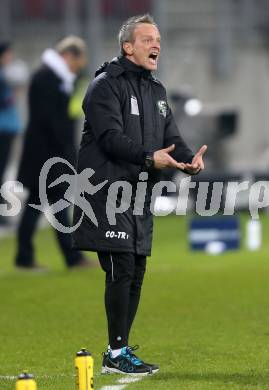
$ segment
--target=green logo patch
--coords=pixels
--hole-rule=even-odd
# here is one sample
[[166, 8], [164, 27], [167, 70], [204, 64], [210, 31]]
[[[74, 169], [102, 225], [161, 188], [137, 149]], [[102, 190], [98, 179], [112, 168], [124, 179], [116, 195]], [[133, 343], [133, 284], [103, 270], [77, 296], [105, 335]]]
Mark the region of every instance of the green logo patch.
[[159, 111], [159, 114], [163, 116], [165, 118], [167, 114], [167, 105], [166, 101], [162, 100], [159, 100], [157, 103]]

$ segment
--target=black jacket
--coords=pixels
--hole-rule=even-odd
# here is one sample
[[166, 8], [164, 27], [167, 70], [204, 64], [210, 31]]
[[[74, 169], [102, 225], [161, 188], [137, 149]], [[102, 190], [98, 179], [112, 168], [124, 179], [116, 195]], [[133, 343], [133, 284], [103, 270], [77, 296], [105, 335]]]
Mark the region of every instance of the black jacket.
[[[117, 215], [117, 222], [115, 226], [110, 226], [106, 213], [106, 203], [107, 191], [111, 183], [121, 179], [132, 184], [134, 196], [140, 171], [145, 171], [143, 166], [146, 155], [174, 143], [176, 147], [173, 157], [180, 161], [188, 162], [192, 160], [193, 154], [183, 141], [180, 135], [167, 101], [165, 89], [159, 81], [152, 76], [150, 72], [136, 65], [124, 57], [119, 57], [108, 63], [104, 64], [96, 73], [96, 77], [88, 88], [83, 104], [83, 108], [85, 115], [85, 122], [78, 163], [78, 173], [82, 172], [86, 168], [92, 168], [95, 172], [90, 181], [95, 184], [108, 180], [107, 184], [95, 194], [80, 193], [91, 205], [98, 221], [98, 228], [85, 214], [80, 225], [73, 235], [74, 248], [98, 251], [131, 252], [143, 255], [150, 255], [152, 236], [152, 216], [149, 209], [150, 190], [159, 177], [159, 171], [154, 169], [149, 173], [148, 188], [143, 216], [134, 216], [132, 212], [132, 205], [126, 212]], [[78, 222], [82, 212], [78, 206], [74, 208], [74, 223]], [[119, 195], [118, 205], [121, 203]]]
[[[19, 169], [18, 180], [22, 182], [28, 189], [37, 191], [39, 184], [39, 177], [40, 171], [44, 163], [51, 157], [61, 157], [67, 160], [73, 164], [75, 161], [74, 125], [68, 114], [69, 95], [64, 92], [62, 88], [62, 80], [48, 67], [44, 65], [37, 70], [33, 76], [30, 84], [28, 101], [29, 107], [29, 120], [25, 135], [20, 166]], [[61, 175], [63, 166], [57, 164], [53, 169], [53, 173], [54, 177]]]

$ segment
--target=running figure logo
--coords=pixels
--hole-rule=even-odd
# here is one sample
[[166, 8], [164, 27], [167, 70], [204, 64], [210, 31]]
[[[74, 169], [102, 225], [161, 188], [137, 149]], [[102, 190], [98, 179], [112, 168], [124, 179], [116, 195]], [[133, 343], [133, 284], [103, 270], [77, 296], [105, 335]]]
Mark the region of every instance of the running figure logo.
[[[92, 195], [96, 194], [99, 190], [105, 186], [108, 181], [108, 179], [97, 185], [92, 185], [89, 180], [94, 175], [95, 171], [88, 167], [78, 174], [72, 165], [64, 159], [59, 157], [53, 157], [46, 161], [41, 170], [39, 178], [39, 191], [40, 205], [30, 204], [28, 205], [40, 211], [43, 211], [48, 220], [54, 228], [63, 233], [72, 233], [79, 227], [85, 214], [92, 222], [98, 228], [98, 222], [93, 209], [88, 200], [85, 199], [85, 193]], [[64, 195], [64, 199], [61, 199], [50, 206], [47, 195], [47, 178], [50, 170], [56, 163], [61, 163], [67, 165], [73, 172], [73, 174], [64, 174], [48, 185], [48, 189], [54, 187], [61, 183], [67, 182], [69, 186]], [[82, 215], [76, 225], [70, 227], [68, 226], [64, 226], [59, 222], [55, 216], [55, 214], [70, 206], [71, 203], [79, 207], [82, 211]]]

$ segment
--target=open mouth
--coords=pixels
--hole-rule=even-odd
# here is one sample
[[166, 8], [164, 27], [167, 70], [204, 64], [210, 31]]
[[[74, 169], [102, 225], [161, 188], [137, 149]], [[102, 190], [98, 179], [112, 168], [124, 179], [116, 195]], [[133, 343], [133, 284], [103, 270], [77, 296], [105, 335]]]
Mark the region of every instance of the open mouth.
[[158, 53], [153, 53], [155, 52], [151, 53], [149, 56], [150, 61], [151, 60], [150, 62], [155, 65], [157, 61], [158, 57]]

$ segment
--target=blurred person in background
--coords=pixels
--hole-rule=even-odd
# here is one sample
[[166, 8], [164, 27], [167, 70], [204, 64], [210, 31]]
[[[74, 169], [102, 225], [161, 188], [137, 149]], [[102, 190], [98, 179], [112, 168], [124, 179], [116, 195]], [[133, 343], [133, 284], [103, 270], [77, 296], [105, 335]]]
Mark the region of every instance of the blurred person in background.
[[[74, 122], [69, 113], [69, 104], [74, 88], [75, 77], [86, 67], [86, 46], [84, 40], [71, 36], [64, 39], [53, 49], [48, 49], [43, 53], [41, 66], [34, 74], [31, 81], [29, 91], [29, 121], [25, 136], [18, 176], [18, 180], [29, 190], [28, 198], [19, 224], [17, 237], [18, 247], [15, 263], [18, 268], [26, 269], [40, 268], [36, 261], [32, 240], [37, 227], [41, 211], [30, 207], [29, 204], [39, 204], [39, 176], [43, 165], [49, 158], [58, 157], [65, 159], [74, 166], [76, 159], [76, 148]], [[91, 266], [93, 263], [71, 247], [71, 235], [55, 230], [56, 236], [68, 268]], [[52, 188], [47, 188], [47, 197], [51, 205], [64, 197], [67, 183], [62, 184]], [[58, 221], [65, 226], [70, 226], [69, 210], [66, 208], [56, 214]], [[63, 165], [57, 164], [52, 172], [54, 180], [64, 173]]]
[[[7, 42], [0, 42], [0, 188], [3, 183], [4, 176], [9, 158], [12, 145], [17, 134], [23, 129], [16, 105], [15, 89], [8, 80], [7, 73], [8, 67], [13, 63], [13, 53], [11, 43]], [[0, 225], [6, 225], [9, 221], [0, 215]], [[1, 195], [0, 197], [0, 203], [2, 203]]]

